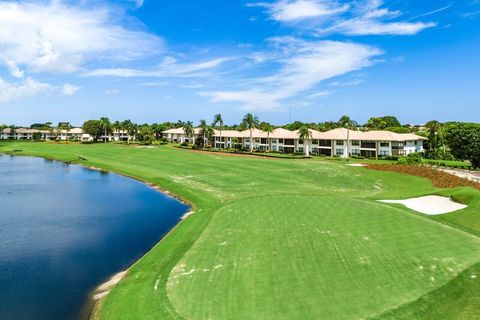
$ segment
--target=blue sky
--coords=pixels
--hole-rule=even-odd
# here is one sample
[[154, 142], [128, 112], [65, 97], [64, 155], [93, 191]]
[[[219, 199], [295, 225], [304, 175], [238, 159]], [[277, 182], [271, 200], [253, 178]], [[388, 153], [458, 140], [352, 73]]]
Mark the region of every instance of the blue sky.
[[0, 123], [23, 125], [46, 121], [68, 121], [80, 125], [84, 120], [106, 116], [116, 120], [129, 119], [140, 123], [165, 121], [211, 119], [215, 113], [221, 113], [228, 124], [238, 123], [246, 112], [253, 112], [263, 120], [278, 124], [294, 120], [314, 122], [336, 120], [345, 113], [361, 123], [376, 115], [396, 115], [404, 123], [423, 123], [431, 119], [469, 121], [480, 121], [480, 0], [449, 1], [311, 0], [242, 1], [238, 0], [184, 0], [58, 1], [0, 1]]

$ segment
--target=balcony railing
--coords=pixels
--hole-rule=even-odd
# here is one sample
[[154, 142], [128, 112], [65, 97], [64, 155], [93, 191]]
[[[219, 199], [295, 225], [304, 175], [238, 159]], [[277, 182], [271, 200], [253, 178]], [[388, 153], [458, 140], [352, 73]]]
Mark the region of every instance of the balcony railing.
[[368, 149], [376, 149], [376, 143], [374, 142], [363, 142], [362, 140], [361, 144], [361, 148]]

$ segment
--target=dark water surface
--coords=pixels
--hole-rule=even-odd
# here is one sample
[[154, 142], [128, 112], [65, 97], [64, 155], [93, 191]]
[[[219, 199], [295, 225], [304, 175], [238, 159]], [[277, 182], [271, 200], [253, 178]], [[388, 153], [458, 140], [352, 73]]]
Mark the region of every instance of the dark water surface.
[[126, 268], [139, 258], [176, 224], [184, 213], [188, 211], [187, 206], [139, 182], [115, 174], [103, 173], [72, 165], [37, 158], [0, 156], [0, 319], [77, 319], [85, 316], [85, 306], [93, 289], [114, 274]]

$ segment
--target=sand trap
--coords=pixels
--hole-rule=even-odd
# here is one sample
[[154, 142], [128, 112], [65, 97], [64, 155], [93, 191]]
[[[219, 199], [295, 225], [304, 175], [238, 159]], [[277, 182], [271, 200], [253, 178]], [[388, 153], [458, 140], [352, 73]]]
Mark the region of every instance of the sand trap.
[[359, 163], [355, 163], [353, 164], [347, 164], [347, 166], [358, 167], [366, 167], [367, 165]]
[[156, 147], [154, 146], [138, 146], [135, 148], [148, 149], [152, 149]]
[[388, 203], [396, 203], [405, 205], [406, 207], [415, 211], [429, 215], [437, 215], [449, 213], [467, 208], [467, 206], [453, 201], [449, 197], [435, 196], [427, 196], [423, 197], [415, 198], [404, 200], [382, 200], [379, 202]]

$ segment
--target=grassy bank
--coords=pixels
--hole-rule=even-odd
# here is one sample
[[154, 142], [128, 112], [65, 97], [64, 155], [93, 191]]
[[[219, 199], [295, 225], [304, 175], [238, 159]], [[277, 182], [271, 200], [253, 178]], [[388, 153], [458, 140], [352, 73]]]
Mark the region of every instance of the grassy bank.
[[[197, 153], [165, 146], [148, 149], [124, 145], [94, 145], [0, 142], [0, 152], [38, 156], [91, 166], [131, 176], [160, 186], [194, 205], [194, 213], [130, 269], [126, 277], [97, 307], [95, 319], [311, 319], [392, 318], [414, 315], [413, 319], [439, 319], [430, 309], [441, 304], [450, 305], [449, 319], [462, 319], [464, 309], [474, 310], [479, 307], [480, 292], [475, 281], [468, 282], [476, 264], [480, 262], [480, 240], [465, 231], [477, 234], [480, 230], [480, 192], [469, 189], [441, 190], [434, 188], [429, 180], [412, 176], [346, 166], [344, 161], [269, 159]], [[400, 207], [379, 204], [374, 200], [405, 198], [439, 192], [448, 195], [452, 194], [470, 204], [469, 208], [460, 212], [432, 218], [422, 216]], [[461, 298], [467, 291], [472, 299]]]

